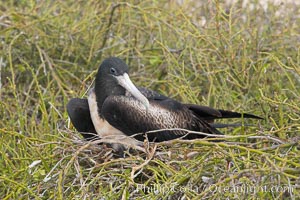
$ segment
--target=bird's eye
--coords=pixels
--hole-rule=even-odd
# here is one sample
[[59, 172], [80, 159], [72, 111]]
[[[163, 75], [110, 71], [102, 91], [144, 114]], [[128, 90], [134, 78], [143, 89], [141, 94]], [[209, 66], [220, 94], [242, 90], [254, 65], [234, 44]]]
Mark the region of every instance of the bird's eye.
[[116, 69], [114, 68], [110, 68], [110, 73], [114, 75], [116, 75]]

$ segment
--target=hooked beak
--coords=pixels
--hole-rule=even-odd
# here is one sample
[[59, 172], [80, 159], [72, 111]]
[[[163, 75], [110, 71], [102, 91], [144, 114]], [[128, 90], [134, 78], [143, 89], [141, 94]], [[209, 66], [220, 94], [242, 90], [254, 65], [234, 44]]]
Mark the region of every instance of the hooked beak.
[[130, 93], [145, 106], [146, 110], [148, 110], [149, 106], [149, 102], [147, 98], [140, 92], [132, 82], [129, 77], [127, 73], [123, 73], [125, 74], [119, 76], [115, 76], [119, 84], [120, 85], [124, 88]]

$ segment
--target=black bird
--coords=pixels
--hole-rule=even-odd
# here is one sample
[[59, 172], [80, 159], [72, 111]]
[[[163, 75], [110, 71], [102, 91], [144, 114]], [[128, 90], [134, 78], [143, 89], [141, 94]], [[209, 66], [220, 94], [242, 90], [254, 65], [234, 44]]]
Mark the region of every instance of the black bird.
[[[187, 139], [203, 138], [205, 136], [193, 133], [189, 133], [183, 129], [211, 134], [221, 134], [212, 124], [215, 119], [226, 118], [250, 118], [263, 119], [259, 117], [251, 114], [242, 114], [235, 112], [211, 108], [210, 107], [191, 104], [184, 104], [153, 91], [145, 88], [135, 86], [131, 81], [128, 75], [128, 66], [120, 59], [115, 57], [111, 57], [102, 62], [97, 73], [94, 87], [89, 93], [88, 99], [72, 98], [67, 105], [67, 111], [71, 120], [77, 131], [81, 132], [84, 138], [90, 140], [96, 137], [114, 139], [116, 139], [130, 146], [141, 145], [146, 136], [143, 133], [154, 131], [154, 133], [148, 133], [147, 137], [150, 141], [159, 142], [173, 139], [181, 137]], [[112, 146], [117, 150], [119, 145]]]

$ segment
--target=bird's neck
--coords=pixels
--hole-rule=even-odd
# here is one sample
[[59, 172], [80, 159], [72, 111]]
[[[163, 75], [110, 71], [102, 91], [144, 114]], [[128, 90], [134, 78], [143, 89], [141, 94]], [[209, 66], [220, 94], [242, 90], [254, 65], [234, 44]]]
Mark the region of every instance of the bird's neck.
[[101, 110], [101, 109], [107, 97], [114, 95], [125, 95], [126, 90], [122, 87], [113, 83], [107, 82], [103, 81], [105, 82], [96, 82], [94, 90], [95, 90], [96, 98], [98, 109], [99, 115]]

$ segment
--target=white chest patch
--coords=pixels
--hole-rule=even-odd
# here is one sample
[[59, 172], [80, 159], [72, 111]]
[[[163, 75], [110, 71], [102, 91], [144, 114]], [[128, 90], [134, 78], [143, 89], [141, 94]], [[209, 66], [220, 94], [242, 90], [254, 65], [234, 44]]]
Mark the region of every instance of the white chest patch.
[[[94, 89], [92, 89], [89, 94], [88, 99], [89, 108], [92, 121], [94, 125], [96, 131], [100, 138], [104, 139], [113, 140], [117, 143], [125, 144], [131, 147], [139, 146], [143, 145], [141, 144], [143, 143], [133, 138], [129, 137], [119, 130], [110, 125], [105, 119], [100, 118], [99, 114], [98, 113], [98, 108], [94, 91]], [[120, 146], [116, 144], [112, 146], [115, 148], [116, 149], [120, 148], [118, 147]]]

